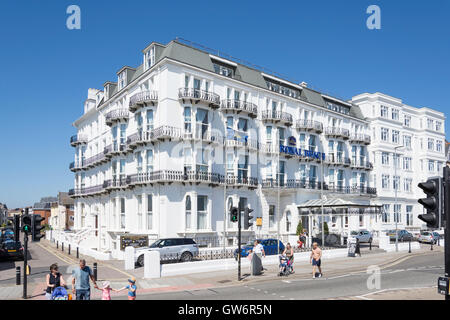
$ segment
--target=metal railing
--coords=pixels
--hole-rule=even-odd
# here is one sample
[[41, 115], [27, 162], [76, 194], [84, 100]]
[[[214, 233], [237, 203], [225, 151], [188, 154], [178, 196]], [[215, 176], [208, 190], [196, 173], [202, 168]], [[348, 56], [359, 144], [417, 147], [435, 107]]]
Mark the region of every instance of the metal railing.
[[190, 99], [199, 100], [210, 103], [211, 104], [215, 106], [219, 106], [220, 104], [220, 97], [219, 95], [212, 92], [206, 91], [204, 90], [184, 87], [183, 88], [179, 88], [178, 95], [179, 99]]
[[222, 100], [220, 105], [220, 109], [226, 111], [234, 111], [245, 112], [252, 116], [256, 117], [257, 116], [258, 108], [256, 104], [249, 102], [233, 99], [226, 99]]
[[352, 133], [349, 138], [350, 141], [359, 142], [366, 144], [370, 144], [371, 142], [371, 138], [370, 136], [366, 134], [362, 134]]
[[70, 139], [70, 144], [73, 146], [77, 146], [75, 145], [87, 143], [87, 137], [83, 135], [73, 135]]
[[148, 90], [137, 93], [130, 97], [129, 105], [129, 109], [132, 113], [136, 110], [138, 105], [144, 105], [147, 103], [153, 103], [158, 101], [158, 91], [153, 91]]
[[263, 179], [261, 184], [263, 189], [279, 188], [284, 189], [301, 189], [322, 190], [320, 189], [328, 190], [328, 186], [324, 183], [320, 182], [316, 180], [304, 179], [281, 179], [281, 181], [278, 179], [269, 178], [267, 179]]
[[248, 138], [239, 138], [235, 137], [235, 138], [226, 140], [227, 146], [228, 147], [243, 147], [248, 148], [254, 150], [258, 150], [260, 147], [260, 145], [258, 141], [254, 139]]
[[117, 109], [109, 112], [105, 115], [105, 121], [107, 125], [111, 125], [113, 122], [121, 120], [128, 120], [129, 116], [129, 112], [128, 109]]
[[301, 130], [305, 130], [309, 131], [312, 130], [318, 132], [318, 133], [323, 132], [323, 125], [321, 122], [310, 120], [300, 119], [296, 121], [296, 129]]
[[286, 123], [288, 125], [292, 125], [293, 121], [293, 118], [291, 114], [284, 112], [280, 111], [276, 111], [266, 110], [262, 112], [262, 120], [282, 121]]
[[347, 139], [350, 137], [350, 133], [348, 129], [341, 128], [337, 127], [327, 127], [325, 131], [325, 135], [330, 136], [341, 137], [345, 139]]

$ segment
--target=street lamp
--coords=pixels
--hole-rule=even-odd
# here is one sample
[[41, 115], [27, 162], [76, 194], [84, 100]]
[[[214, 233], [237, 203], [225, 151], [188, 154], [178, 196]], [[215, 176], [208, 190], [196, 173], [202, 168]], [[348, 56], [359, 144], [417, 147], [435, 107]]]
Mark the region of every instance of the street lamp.
[[[396, 183], [395, 191], [394, 212], [395, 223], [396, 241], [396, 252], [398, 252], [398, 226], [399, 212], [397, 211], [398, 205], [398, 189], [400, 185], [400, 178]], [[397, 149], [402, 148], [404, 147], [401, 144], [400, 146], [394, 147], [395, 152], [394, 167], [394, 181], [396, 181], [397, 177], [397, 168], [398, 156]]]

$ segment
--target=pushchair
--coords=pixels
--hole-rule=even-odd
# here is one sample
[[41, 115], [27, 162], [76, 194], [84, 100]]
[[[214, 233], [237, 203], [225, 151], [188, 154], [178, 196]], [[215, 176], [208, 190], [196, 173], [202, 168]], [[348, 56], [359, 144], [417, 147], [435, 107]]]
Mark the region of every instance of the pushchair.
[[280, 263], [279, 264], [279, 276], [287, 276], [292, 273], [292, 269], [293, 270], [291, 261], [288, 257], [284, 255], [280, 255], [279, 258]]
[[58, 287], [54, 289], [52, 293], [52, 300], [69, 300], [69, 295], [67, 291], [64, 287]]

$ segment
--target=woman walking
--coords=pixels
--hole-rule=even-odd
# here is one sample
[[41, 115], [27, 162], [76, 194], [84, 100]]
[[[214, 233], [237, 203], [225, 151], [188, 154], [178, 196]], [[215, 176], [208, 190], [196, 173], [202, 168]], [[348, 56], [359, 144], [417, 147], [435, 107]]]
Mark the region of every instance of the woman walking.
[[55, 288], [66, 285], [62, 275], [58, 272], [58, 265], [55, 263], [50, 266], [50, 272], [46, 277], [46, 283], [47, 287], [46, 291], [45, 296], [47, 300], [52, 300], [52, 294]]

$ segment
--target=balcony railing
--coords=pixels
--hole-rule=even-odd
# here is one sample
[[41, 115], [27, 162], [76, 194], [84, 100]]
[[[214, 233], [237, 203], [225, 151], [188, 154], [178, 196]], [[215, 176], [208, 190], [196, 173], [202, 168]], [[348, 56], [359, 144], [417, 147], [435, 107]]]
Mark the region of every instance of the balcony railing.
[[253, 103], [239, 100], [231, 99], [224, 99], [226, 100], [222, 100], [220, 106], [220, 110], [225, 111], [223, 112], [233, 111], [239, 113], [243, 112], [248, 114], [250, 117], [254, 118], [257, 116], [258, 110], [257, 105]]
[[144, 173], [138, 173], [130, 175], [127, 178], [128, 184], [133, 185], [145, 184], [150, 183], [159, 183], [179, 181], [183, 181], [183, 172], [174, 170], [160, 170]]
[[279, 188], [282, 189], [301, 189], [322, 190], [320, 189], [329, 190], [327, 185], [316, 180], [306, 179], [280, 179], [282, 180], [271, 178], [267, 178], [262, 180], [262, 188], [265, 189]]
[[[213, 132], [209, 129], [207, 130], [202, 132], [202, 130], [197, 130], [194, 136], [196, 140], [199, 140], [210, 143], [215, 143], [221, 145], [225, 144], [224, 143], [224, 137], [219, 134], [220, 133]], [[189, 138], [189, 135], [184, 135], [184, 137]]]
[[91, 157], [86, 159], [84, 163], [84, 167], [93, 167], [103, 162], [107, 161], [107, 159], [105, 153], [103, 152]]
[[153, 130], [152, 133], [154, 139], [181, 139], [182, 137], [182, 132], [180, 128], [164, 125]]
[[224, 176], [217, 173], [214, 173], [205, 171], [197, 170], [199, 171], [193, 170], [187, 170], [183, 175], [183, 180], [187, 182], [196, 183], [208, 183], [213, 185], [217, 185], [221, 183], [223, 183], [224, 177]]
[[105, 192], [103, 185], [96, 185], [96, 186], [80, 188], [77, 188], [69, 190], [69, 196], [74, 197], [92, 196], [100, 194]]
[[325, 131], [325, 135], [330, 136], [346, 139], [349, 139], [350, 135], [349, 130], [347, 129], [336, 127], [327, 127]]
[[158, 99], [158, 93], [159, 92], [155, 91], [146, 90], [138, 93], [130, 97], [129, 107], [129, 111], [131, 112], [135, 112], [139, 107], [149, 105], [154, 105], [157, 103]]
[[69, 169], [73, 172], [78, 171], [83, 169], [83, 163], [79, 161], [69, 163]]
[[129, 111], [126, 109], [118, 109], [108, 112], [105, 116], [105, 123], [109, 126], [110, 126], [115, 122], [122, 120], [126, 120], [127, 121], [129, 117]]
[[127, 149], [127, 148], [126, 144], [120, 144], [114, 143], [116, 144], [111, 144], [105, 147], [104, 149], [104, 153], [106, 157], [110, 157], [121, 153], [126, 153]]
[[244, 148], [255, 151], [259, 149], [261, 147], [260, 146], [257, 140], [249, 138], [239, 138], [235, 137], [234, 139], [227, 139], [226, 141], [227, 147], [235, 147]]
[[291, 114], [285, 112], [277, 111], [266, 110], [262, 112], [262, 120], [265, 121], [281, 122], [290, 127], [293, 123], [293, 118]]
[[343, 166], [347, 166], [345, 167], [351, 166], [352, 162], [353, 161], [349, 158], [345, 157], [341, 155], [337, 155], [332, 153], [328, 154], [327, 154], [325, 159], [324, 162], [325, 163], [329, 165], [334, 165]]
[[193, 102], [203, 102], [207, 103], [212, 107], [216, 108], [219, 107], [220, 103], [220, 97], [219, 95], [212, 92], [207, 91], [198, 89], [190, 88], [180, 88], [178, 92], [178, 95], [179, 99], [185, 100], [189, 100]]
[[144, 145], [144, 144], [155, 140], [154, 139], [153, 131], [139, 131], [127, 137], [127, 148], [132, 149], [138, 145]]
[[334, 193], [347, 194], [358, 194], [363, 195], [376, 196], [377, 192], [377, 188], [368, 187], [364, 185], [359, 185], [361, 186], [355, 185], [351, 186], [337, 185], [333, 183], [329, 183], [328, 190]]
[[87, 143], [87, 137], [83, 135], [75, 135], [70, 138], [70, 142], [71, 146], [75, 147], [76, 146], [80, 144], [84, 144]]
[[244, 175], [239, 175], [227, 174], [226, 178], [226, 182], [228, 186], [229, 185], [237, 187], [243, 187], [243, 186], [251, 188], [257, 188], [258, 184], [258, 179], [255, 177], [248, 177]]
[[296, 129], [301, 130], [309, 131], [313, 131], [317, 133], [322, 133], [323, 131], [323, 125], [321, 122], [310, 120], [301, 119], [296, 121]]
[[350, 141], [358, 143], [362, 143], [367, 145], [371, 143], [371, 138], [369, 135], [363, 134], [352, 133], [349, 138], [349, 142]]
[[261, 149], [264, 153], [271, 154], [279, 154], [280, 150], [280, 146], [277, 144], [271, 143], [267, 143], [265, 144], [261, 144], [260, 147], [260, 151]]
[[121, 176], [123, 177], [115, 177], [112, 179], [105, 180], [103, 184], [103, 188], [107, 190], [109, 189], [120, 188], [126, 188], [129, 182], [129, 181], [126, 176]]

